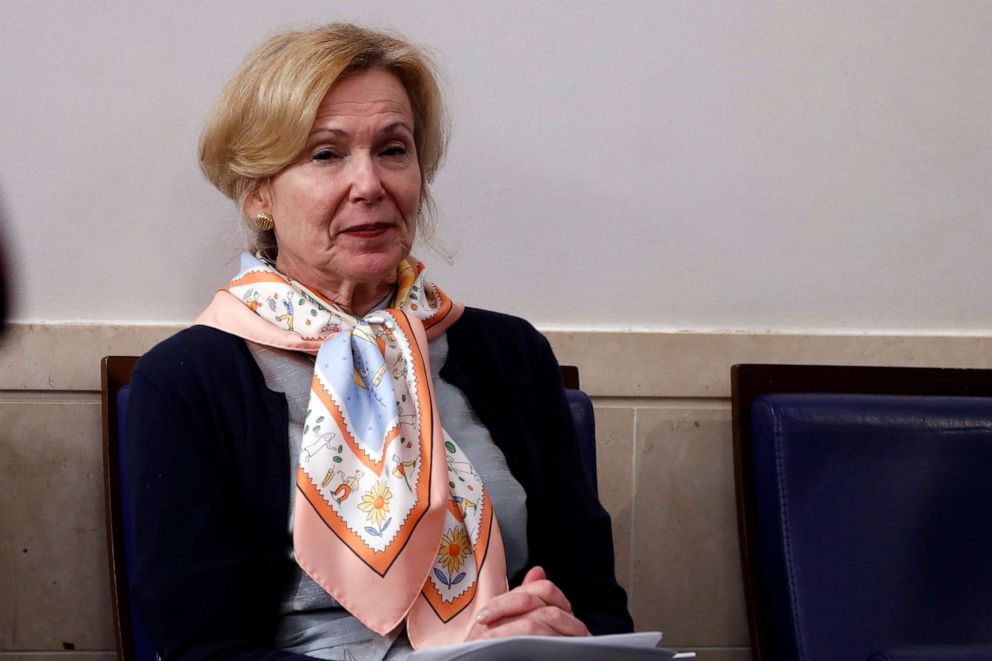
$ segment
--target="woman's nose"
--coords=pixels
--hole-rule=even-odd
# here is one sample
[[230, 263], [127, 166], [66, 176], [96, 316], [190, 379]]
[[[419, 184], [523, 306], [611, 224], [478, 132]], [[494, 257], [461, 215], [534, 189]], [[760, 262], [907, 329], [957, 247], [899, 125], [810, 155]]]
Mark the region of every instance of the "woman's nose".
[[350, 201], [355, 202], [362, 202], [371, 204], [380, 201], [385, 193], [377, 167], [371, 155], [363, 153], [352, 156]]

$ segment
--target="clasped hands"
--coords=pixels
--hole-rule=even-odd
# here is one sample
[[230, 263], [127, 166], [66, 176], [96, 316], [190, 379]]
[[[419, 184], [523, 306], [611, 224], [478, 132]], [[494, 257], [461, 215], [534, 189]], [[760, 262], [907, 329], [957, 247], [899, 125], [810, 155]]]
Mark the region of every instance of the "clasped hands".
[[552, 636], [590, 636], [589, 632], [585, 625], [574, 616], [570, 603], [558, 587], [548, 579], [542, 567], [533, 567], [526, 574], [521, 585], [489, 601], [476, 617], [476, 621], [466, 637], [466, 642], [479, 639], [529, 635]]

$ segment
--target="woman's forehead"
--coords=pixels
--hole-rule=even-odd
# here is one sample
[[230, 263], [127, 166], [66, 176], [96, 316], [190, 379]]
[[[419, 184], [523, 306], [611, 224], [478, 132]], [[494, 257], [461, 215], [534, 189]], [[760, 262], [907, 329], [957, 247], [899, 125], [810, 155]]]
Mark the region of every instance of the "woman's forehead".
[[409, 120], [412, 128], [413, 115], [410, 100], [403, 85], [397, 76], [383, 69], [374, 69], [350, 75], [336, 82], [331, 86], [318, 107], [316, 118], [320, 120], [332, 120], [336, 118], [360, 118], [379, 119], [387, 122], [403, 118]]

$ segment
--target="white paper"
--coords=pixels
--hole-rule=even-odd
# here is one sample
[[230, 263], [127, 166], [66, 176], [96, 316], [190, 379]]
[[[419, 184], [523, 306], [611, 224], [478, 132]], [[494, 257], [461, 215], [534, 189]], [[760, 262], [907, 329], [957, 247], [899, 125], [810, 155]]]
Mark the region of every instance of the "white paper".
[[693, 653], [677, 654], [673, 651], [656, 647], [663, 635], [659, 632], [638, 632], [638, 633], [585, 637], [555, 637], [531, 636], [494, 639], [430, 648], [415, 652], [409, 658], [413, 661], [471, 661], [476, 660], [495, 661], [517, 659], [567, 660], [572, 661], [607, 659], [656, 659], [695, 658]]

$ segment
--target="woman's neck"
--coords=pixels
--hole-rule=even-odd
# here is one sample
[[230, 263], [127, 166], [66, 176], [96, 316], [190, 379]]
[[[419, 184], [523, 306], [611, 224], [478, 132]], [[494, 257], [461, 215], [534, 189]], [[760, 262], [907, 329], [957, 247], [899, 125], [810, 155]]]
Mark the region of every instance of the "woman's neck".
[[361, 282], [352, 287], [348, 286], [339, 287], [333, 290], [322, 288], [316, 289], [321, 296], [331, 301], [346, 312], [356, 317], [362, 317], [380, 304], [386, 297], [391, 295], [394, 289], [393, 283], [380, 283], [373, 285], [366, 285]]
[[296, 281], [349, 314], [358, 317], [362, 317], [379, 304], [394, 291], [395, 283], [386, 281], [373, 283], [349, 280], [333, 274], [319, 273], [303, 273], [292, 264], [288, 264], [277, 258], [275, 266], [284, 275]]

